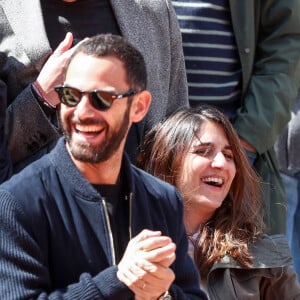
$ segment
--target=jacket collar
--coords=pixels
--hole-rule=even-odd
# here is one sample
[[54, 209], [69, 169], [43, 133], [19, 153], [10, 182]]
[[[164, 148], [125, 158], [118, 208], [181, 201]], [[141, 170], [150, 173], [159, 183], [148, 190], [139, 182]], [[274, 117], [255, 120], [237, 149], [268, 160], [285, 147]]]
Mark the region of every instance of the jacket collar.
[[[77, 168], [73, 162], [66, 148], [65, 142], [65, 138], [61, 137], [58, 141], [55, 147], [49, 156], [51, 161], [55, 166], [59, 173], [70, 186], [74, 192], [79, 195], [86, 200], [94, 202], [99, 200], [99, 193], [93, 187], [84, 177]], [[124, 153], [122, 161], [121, 172], [124, 172], [124, 177], [127, 182], [128, 192], [132, 192], [133, 186], [133, 178], [131, 164], [129, 159], [126, 153]]]

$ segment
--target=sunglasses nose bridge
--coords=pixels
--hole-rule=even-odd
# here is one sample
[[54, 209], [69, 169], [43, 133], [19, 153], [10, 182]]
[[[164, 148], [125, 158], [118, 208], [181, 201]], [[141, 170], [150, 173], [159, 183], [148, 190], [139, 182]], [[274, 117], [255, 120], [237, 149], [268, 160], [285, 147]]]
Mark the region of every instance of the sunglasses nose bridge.
[[89, 100], [91, 96], [91, 93], [88, 91], [80, 91], [80, 99], [81, 101], [84, 97], [85, 95]]
[[80, 101], [78, 102], [82, 102], [82, 100], [87, 100], [89, 104], [93, 107], [95, 107], [95, 102], [97, 101], [94, 96], [93, 93], [94, 92], [86, 91], [81, 91], [80, 94]]

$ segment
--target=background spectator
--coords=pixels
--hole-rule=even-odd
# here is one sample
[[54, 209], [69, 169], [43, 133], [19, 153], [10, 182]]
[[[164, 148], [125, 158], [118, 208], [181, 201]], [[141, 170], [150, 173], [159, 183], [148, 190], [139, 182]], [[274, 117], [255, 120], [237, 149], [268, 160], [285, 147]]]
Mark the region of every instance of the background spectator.
[[296, 0], [272, 0], [264, 1], [250, 0], [246, 1], [234, 0], [204, 0], [198, 1], [186, 0], [182, 1], [172, 0], [173, 4], [177, 14], [181, 28], [188, 80], [190, 105], [194, 107], [204, 103], [216, 106], [230, 118], [248, 155], [249, 160], [263, 180], [265, 219], [270, 233], [285, 233], [286, 221], [286, 197], [278, 168], [278, 164], [274, 150], [274, 145], [278, 135], [289, 121], [291, 108], [298, 91], [300, 75], [300, 2]]

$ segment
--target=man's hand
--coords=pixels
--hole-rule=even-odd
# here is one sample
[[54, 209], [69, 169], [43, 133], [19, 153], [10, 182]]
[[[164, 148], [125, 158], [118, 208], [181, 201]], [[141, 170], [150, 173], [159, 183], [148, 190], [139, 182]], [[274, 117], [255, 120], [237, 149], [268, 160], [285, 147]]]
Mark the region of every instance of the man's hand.
[[240, 142], [243, 148], [244, 147], [247, 151], [251, 152], [256, 153], [256, 149], [249, 143], [244, 139], [241, 137], [239, 137], [240, 141]]
[[147, 300], [158, 299], [159, 296], [168, 290], [175, 278], [174, 272], [170, 269], [170, 265], [174, 262], [176, 246], [169, 237], [161, 235], [161, 232], [157, 231], [144, 230], [140, 233], [129, 242], [126, 250], [118, 266], [118, 270], [117, 275], [120, 281], [127, 285], [135, 294], [135, 300]]
[[54, 90], [54, 87], [59, 84], [63, 83], [65, 75], [65, 69], [68, 62], [71, 56], [80, 43], [82, 43], [85, 39], [77, 44], [76, 46], [72, 47], [73, 40], [73, 36], [70, 32], [66, 34], [65, 39], [61, 42], [53, 53], [49, 58], [41, 70], [39, 75], [36, 80], [36, 83], [40, 90], [45, 98], [52, 106], [56, 106], [59, 102], [58, 96]]

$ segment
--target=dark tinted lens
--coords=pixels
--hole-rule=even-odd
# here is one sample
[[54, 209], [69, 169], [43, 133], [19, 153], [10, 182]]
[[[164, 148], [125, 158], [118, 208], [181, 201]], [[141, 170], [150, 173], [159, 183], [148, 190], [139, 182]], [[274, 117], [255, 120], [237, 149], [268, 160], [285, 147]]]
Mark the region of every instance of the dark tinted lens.
[[96, 92], [92, 92], [92, 103], [95, 108], [101, 110], [106, 110], [110, 108], [115, 98], [115, 96], [113, 93], [102, 91], [94, 91]]
[[81, 91], [71, 87], [60, 86], [56, 86], [55, 89], [56, 93], [57, 92], [61, 102], [66, 105], [71, 107], [75, 106], [80, 102], [81, 98]]
[[68, 87], [63, 87], [62, 90], [62, 102], [67, 105], [70, 106], [75, 106], [80, 102], [81, 98], [81, 92], [78, 90], [74, 88]]

